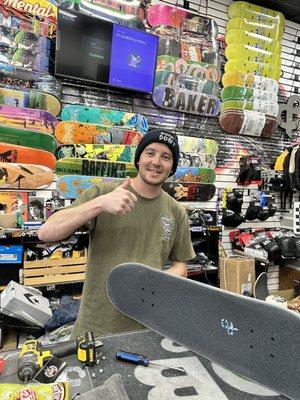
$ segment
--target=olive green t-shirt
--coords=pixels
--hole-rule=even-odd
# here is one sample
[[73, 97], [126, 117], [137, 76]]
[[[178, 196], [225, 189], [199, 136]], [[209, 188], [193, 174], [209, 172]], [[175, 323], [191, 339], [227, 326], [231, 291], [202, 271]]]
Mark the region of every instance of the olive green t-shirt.
[[[77, 320], [71, 336], [76, 337], [87, 330], [91, 330], [97, 335], [143, 329], [141, 325], [117, 311], [110, 303], [106, 293], [106, 281], [109, 273], [114, 266], [126, 262], [136, 262], [145, 264], [155, 268], [162, 269], [167, 260], [185, 262], [195, 257], [190, 237], [189, 224], [188, 218], [184, 207], [162, 190], [157, 198], [151, 199], [144, 198], [131, 189], [138, 199], [132, 211], [125, 215], [114, 215], [104, 212], [89, 222], [90, 240], [88, 255], [88, 262], [81, 304]], [[71, 205], [76, 206], [115, 189], [122, 182], [118, 181], [100, 184], [89, 189]]]

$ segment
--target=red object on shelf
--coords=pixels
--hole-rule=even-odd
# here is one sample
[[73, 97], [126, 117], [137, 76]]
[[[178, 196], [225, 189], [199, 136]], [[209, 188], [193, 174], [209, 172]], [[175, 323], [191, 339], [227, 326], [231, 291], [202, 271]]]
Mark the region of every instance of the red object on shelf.
[[0, 374], [4, 371], [5, 363], [5, 362], [4, 358], [0, 357]]

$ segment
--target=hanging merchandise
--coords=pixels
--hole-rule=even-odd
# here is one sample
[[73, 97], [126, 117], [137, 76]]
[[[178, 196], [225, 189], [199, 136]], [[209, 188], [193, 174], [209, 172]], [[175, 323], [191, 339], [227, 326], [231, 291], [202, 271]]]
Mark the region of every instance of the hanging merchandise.
[[224, 192], [222, 198], [222, 224], [227, 227], [237, 227], [246, 220], [241, 214], [241, 209], [243, 202], [243, 191], [238, 190], [234, 190], [230, 188], [226, 188]]
[[262, 181], [261, 176], [261, 159], [259, 156], [253, 155], [249, 155], [245, 156], [241, 156], [239, 162], [240, 168], [238, 176], [236, 180], [237, 184], [246, 186], [252, 184], [254, 184], [261, 185]]

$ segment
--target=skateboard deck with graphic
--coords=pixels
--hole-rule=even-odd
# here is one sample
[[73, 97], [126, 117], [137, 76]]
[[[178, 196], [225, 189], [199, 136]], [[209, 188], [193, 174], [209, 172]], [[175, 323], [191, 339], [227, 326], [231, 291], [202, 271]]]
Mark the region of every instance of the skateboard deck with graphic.
[[80, 105], [75, 105], [71, 104], [63, 107], [61, 114], [62, 121], [76, 121], [82, 123], [88, 123], [93, 124], [106, 125], [110, 126], [113, 125], [124, 126], [137, 129], [139, 131], [145, 133], [148, 131], [148, 123], [147, 118], [139, 114], [127, 112], [119, 110], [102, 108], [92, 107], [87, 107]]
[[231, 86], [242, 86], [261, 90], [265, 90], [274, 92], [274, 91], [278, 92], [279, 88], [278, 82], [274, 79], [269, 78], [260, 76], [253, 73], [245, 73], [233, 70], [235, 71], [228, 71], [222, 75], [222, 84], [224, 87]]
[[41, 110], [25, 108], [21, 107], [8, 106], [2, 105], [0, 108], [0, 125], [4, 125], [10, 128], [22, 129], [26, 129], [42, 133], [49, 134], [53, 134], [57, 123], [57, 118], [55, 117], [49, 112]]
[[230, 19], [234, 18], [239, 17], [245, 18], [249, 20], [265, 23], [275, 23], [284, 26], [285, 20], [284, 15], [280, 12], [260, 6], [256, 5], [243, 1], [238, 1], [231, 4], [228, 8], [228, 15]]
[[295, 313], [259, 300], [233, 293], [205, 284], [171, 274], [137, 263], [127, 263], [116, 266], [110, 273], [106, 286], [108, 296], [111, 302], [119, 311], [158, 333], [243, 377], [247, 378], [284, 395], [293, 400], [298, 400], [300, 391], [299, 333], [300, 327], [300, 317]]
[[5, 86], [23, 89], [28, 88], [55, 94], [55, 95], [59, 95], [61, 93], [62, 89], [61, 83], [53, 76], [49, 74], [35, 71], [31, 71], [24, 68], [19, 67], [15, 67], [6, 63], [0, 62], [0, 85], [5, 85]]
[[57, 159], [68, 157], [82, 158], [93, 159], [99, 159], [112, 161], [116, 161], [129, 162], [133, 163], [135, 154], [136, 146], [125, 145], [101, 144], [103, 145], [89, 144], [75, 144], [73, 145], [61, 145], [57, 147], [54, 153]]
[[163, 4], [155, 4], [150, 6], [147, 10], [147, 21], [151, 27], [160, 25], [164, 25], [191, 31], [199, 33], [204, 33], [212, 36], [217, 37], [218, 33], [218, 28], [216, 22], [210, 18], [202, 16], [187, 11], [187, 10]]
[[36, 52], [40, 52], [46, 54], [48, 54], [51, 49], [51, 40], [47, 37], [22, 30], [17, 31], [11, 28], [2, 25], [0, 28], [0, 46], [9, 47], [18, 47], [22, 48]]
[[[83, 192], [91, 187], [91, 186], [99, 184], [99, 183], [112, 181], [119, 178], [102, 177], [75, 175], [63, 175], [58, 178], [57, 184], [57, 188], [61, 197], [71, 199], [75, 199], [80, 196]], [[119, 180], [123, 180], [120, 177]]]
[[234, 71], [238, 71], [244, 73], [250, 73], [277, 80], [278, 81], [280, 77], [281, 70], [279, 65], [263, 63], [253, 61], [249, 61], [237, 59], [233, 59], [235, 60], [230, 60], [226, 62], [225, 67], [225, 72]]
[[211, 139], [201, 138], [182, 136], [178, 136], [178, 140], [180, 149], [179, 163], [177, 164], [182, 167], [191, 167], [189, 166], [204, 167], [214, 169], [216, 168], [216, 158], [218, 151], [218, 145], [216, 141]]
[[166, 181], [162, 187], [170, 196], [174, 198], [178, 201], [187, 202], [192, 201], [190, 202], [201, 201], [207, 201], [211, 200], [214, 196], [216, 191], [216, 187], [212, 184], [200, 183], [195, 183], [177, 182], [179, 181], [174, 182]]
[[106, 143], [117, 144], [137, 145], [140, 141], [142, 137], [141, 133], [133, 128], [124, 126], [120, 126], [98, 125], [90, 123], [82, 123], [74, 121], [63, 121], [58, 123], [55, 129], [55, 136], [60, 143], [65, 144], [102, 144]]
[[54, 116], [58, 116], [61, 110], [61, 105], [60, 101], [57, 97], [52, 94], [32, 89], [23, 89], [18, 90], [3, 88], [0, 87], [0, 104], [18, 107], [22, 107], [43, 110], [48, 111], [54, 115]]
[[281, 65], [281, 53], [275, 53], [254, 47], [247, 44], [240, 44], [242, 43], [236, 44], [235, 43], [226, 46], [225, 51], [225, 55], [228, 60], [240, 59], [241, 60], [251, 61], [265, 63], [270, 64], [274, 64], [276, 67]]
[[120, 178], [124, 178], [127, 176], [134, 177], [137, 175], [137, 171], [133, 163], [117, 162], [110, 161], [104, 160], [96, 160], [77, 158], [62, 158], [57, 161], [55, 167], [55, 172], [59, 175], [72, 175], [76, 174], [80, 175], [95, 176], [109, 177]]
[[0, 162], [0, 188], [32, 189], [41, 188], [49, 186], [52, 182], [54, 177], [52, 170], [44, 166], [40, 165], [23, 164], [15, 163], [10, 163]]
[[172, 87], [180, 88], [200, 93], [210, 94], [215, 96], [219, 96], [219, 88], [217, 83], [212, 80], [203, 79], [191, 76], [180, 74], [174, 72], [166, 71], [156, 71], [155, 78], [155, 86], [165, 85]]
[[10, 128], [0, 125], [0, 142], [3, 142], [17, 145], [39, 149], [47, 151], [54, 153], [56, 146], [56, 141], [53, 136], [46, 134], [41, 134], [41, 133], [23, 129], [18, 129]]
[[226, 86], [221, 91], [221, 97], [222, 101], [233, 100], [239, 100], [252, 101], [256, 100], [278, 102], [278, 95], [277, 91], [255, 89], [242, 86]]
[[174, 87], [163, 85], [161, 85], [154, 88], [152, 99], [155, 104], [160, 107], [173, 110], [179, 112], [189, 113], [203, 116], [212, 117], [218, 115], [220, 111], [221, 106], [221, 102], [219, 98], [215, 96], [197, 92], [192, 91], [181, 88]]
[[168, 181], [172, 181], [171, 180], [179, 182], [185, 182], [192, 183], [190, 182], [203, 183], [214, 183], [216, 178], [216, 174], [214, 170], [209, 168], [193, 167], [178, 167], [175, 173], [172, 177], [170, 177]]
[[284, 26], [279, 25], [276, 23], [269, 23], [254, 21], [243, 18], [236, 17], [229, 20], [226, 26], [226, 33], [232, 29], [243, 29], [249, 32], [268, 37], [277, 40], [281, 40], [283, 32]]
[[2, 142], [0, 142], [0, 162], [21, 163], [37, 165], [42, 165], [47, 167], [53, 170], [55, 166], [56, 160], [55, 156], [51, 153], [47, 151], [39, 149], [34, 149], [29, 147], [14, 145]]
[[226, 110], [233, 109], [244, 110], [257, 111], [273, 116], [277, 117], [279, 110], [279, 106], [277, 102], [278, 101], [265, 101], [258, 99], [260, 100], [249, 101], [245, 100], [227, 100], [222, 102], [221, 108], [221, 112], [225, 112]]
[[282, 46], [279, 40], [272, 39], [266, 36], [261, 35], [242, 29], [231, 29], [226, 33], [225, 37], [225, 41], [227, 45], [234, 44], [246, 44], [250, 46], [256, 47], [256, 48], [280, 54]]

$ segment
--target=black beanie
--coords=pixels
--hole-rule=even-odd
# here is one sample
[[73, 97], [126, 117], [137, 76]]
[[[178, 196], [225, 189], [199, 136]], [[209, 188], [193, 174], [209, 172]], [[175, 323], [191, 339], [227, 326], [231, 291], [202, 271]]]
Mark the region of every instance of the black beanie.
[[157, 129], [152, 129], [147, 133], [143, 136], [136, 150], [134, 164], [138, 170], [138, 164], [141, 154], [146, 147], [151, 143], [155, 142], [162, 143], [168, 146], [171, 151], [173, 155], [173, 162], [172, 171], [171, 175], [173, 175], [176, 171], [179, 159], [179, 148], [178, 139], [176, 134], [161, 130]]

